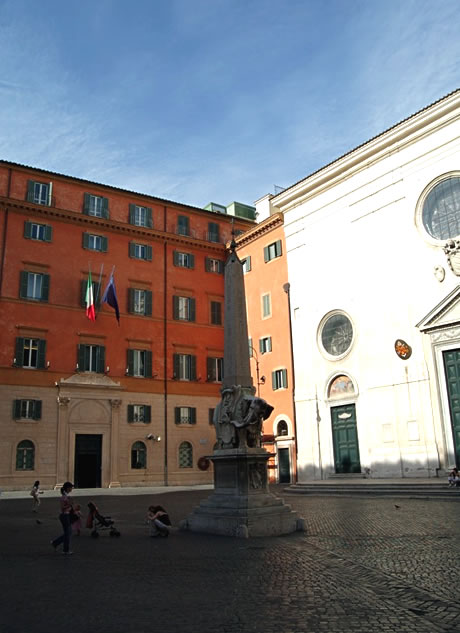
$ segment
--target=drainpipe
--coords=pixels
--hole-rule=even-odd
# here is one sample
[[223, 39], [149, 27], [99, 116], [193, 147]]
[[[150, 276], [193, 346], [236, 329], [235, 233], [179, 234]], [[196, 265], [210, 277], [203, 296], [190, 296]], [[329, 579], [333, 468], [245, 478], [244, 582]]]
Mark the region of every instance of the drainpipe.
[[[2, 247], [2, 258], [0, 266], [0, 296], [2, 296], [3, 284], [3, 274], [6, 255], [6, 243], [8, 223], [9, 212], [9, 208], [7, 206], [5, 213], [5, 218], [3, 234]], [[10, 196], [11, 182], [12, 171], [10, 167], [8, 177], [7, 198], [11, 197]]]
[[164, 247], [164, 304], [163, 308], [164, 312], [163, 316], [164, 324], [164, 434], [164, 485], [168, 487], [168, 374], [167, 370], [168, 366], [167, 351], [167, 246], [166, 233], [167, 209], [165, 205], [164, 210], [164, 230], [165, 234]]
[[285, 283], [282, 288], [287, 295], [288, 303], [289, 327], [290, 346], [291, 358], [292, 393], [293, 419], [294, 428], [295, 454], [295, 484], [298, 480], [298, 453], [297, 430], [296, 414], [295, 391], [295, 382], [294, 359], [293, 339], [292, 332], [291, 306], [290, 295], [290, 283]]

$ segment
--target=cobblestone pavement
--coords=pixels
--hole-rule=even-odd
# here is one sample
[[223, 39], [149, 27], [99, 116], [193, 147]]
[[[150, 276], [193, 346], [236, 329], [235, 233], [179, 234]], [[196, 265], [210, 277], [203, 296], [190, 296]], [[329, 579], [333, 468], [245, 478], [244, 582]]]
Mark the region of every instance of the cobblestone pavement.
[[[283, 537], [245, 540], [175, 531], [168, 539], [150, 539], [144, 518], [147, 506], [155, 501], [167, 507], [174, 523], [178, 524], [209, 491], [169, 492], [153, 498], [142, 496], [101, 496], [96, 499], [102, 513], [112, 515], [122, 535], [118, 540], [105, 533], [93, 540], [86, 529], [72, 541], [73, 556], [67, 557], [55, 552], [48, 542], [60, 532], [56, 518], [58, 499], [43, 498], [38, 524], [29, 499], [0, 499], [0, 633], [47, 633], [51, 631], [113, 633], [216, 633], [325, 633], [460, 633], [460, 600], [457, 581], [460, 577], [460, 502], [410, 499], [315, 497], [288, 495], [279, 486], [272, 489], [306, 520], [307, 532]], [[89, 499], [78, 498], [84, 510]]]

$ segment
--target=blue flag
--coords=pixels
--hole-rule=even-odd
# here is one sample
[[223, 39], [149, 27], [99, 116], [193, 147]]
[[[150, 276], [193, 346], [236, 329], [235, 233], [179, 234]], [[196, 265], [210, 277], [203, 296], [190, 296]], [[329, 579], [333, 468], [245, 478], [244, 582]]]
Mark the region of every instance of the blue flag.
[[102, 301], [106, 303], [112, 307], [115, 311], [117, 320], [119, 325], [120, 320], [120, 316], [118, 303], [115, 285], [112, 273], [105, 289], [102, 299]]

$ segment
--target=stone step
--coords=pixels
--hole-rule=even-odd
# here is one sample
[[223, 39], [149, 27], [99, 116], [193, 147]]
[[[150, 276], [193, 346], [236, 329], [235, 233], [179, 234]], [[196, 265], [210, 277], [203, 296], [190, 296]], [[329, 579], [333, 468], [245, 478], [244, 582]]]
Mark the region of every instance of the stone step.
[[371, 496], [436, 498], [446, 498], [454, 500], [460, 500], [460, 488], [448, 487], [447, 483], [432, 483], [428, 484], [422, 483], [377, 483], [367, 481], [361, 484], [357, 482], [349, 483], [342, 482], [338, 483], [329, 480], [321, 482], [304, 484], [293, 484], [283, 489], [283, 492], [297, 494], [304, 494], [314, 496]]

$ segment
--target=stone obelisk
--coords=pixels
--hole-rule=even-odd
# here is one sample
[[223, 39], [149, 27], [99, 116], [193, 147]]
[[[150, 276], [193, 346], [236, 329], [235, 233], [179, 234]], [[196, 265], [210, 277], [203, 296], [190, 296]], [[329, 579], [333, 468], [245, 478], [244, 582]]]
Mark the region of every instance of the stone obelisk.
[[261, 398], [256, 397], [251, 375], [243, 271], [242, 264], [235, 251], [236, 245], [232, 239], [231, 251], [225, 265], [224, 371], [221, 401], [215, 409], [214, 422], [216, 433], [216, 443], [213, 454], [208, 457], [214, 465], [214, 492], [196, 508], [182, 524], [181, 528], [193, 531], [240, 537], [280, 535], [290, 533], [303, 528], [303, 522], [281, 499], [269, 493], [267, 463], [270, 455], [261, 445], [261, 439], [263, 422], [274, 409]]

